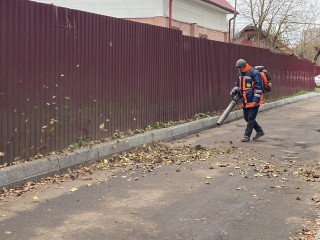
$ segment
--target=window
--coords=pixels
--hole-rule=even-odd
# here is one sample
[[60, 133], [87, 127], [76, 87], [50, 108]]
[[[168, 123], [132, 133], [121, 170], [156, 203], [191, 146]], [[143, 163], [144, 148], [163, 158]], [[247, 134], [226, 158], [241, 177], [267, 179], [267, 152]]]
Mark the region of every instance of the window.
[[254, 35], [248, 35], [247, 38], [248, 41], [252, 41], [253, 43], [254, 39]]

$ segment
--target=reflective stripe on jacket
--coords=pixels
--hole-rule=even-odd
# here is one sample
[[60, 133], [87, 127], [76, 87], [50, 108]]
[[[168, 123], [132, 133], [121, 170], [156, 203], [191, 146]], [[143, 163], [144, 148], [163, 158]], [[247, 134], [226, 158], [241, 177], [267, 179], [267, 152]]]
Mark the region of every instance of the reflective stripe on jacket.
[[236, 85], [239, 89], [242, 97], [243, 102], [242, 106], [245, 108], [251, 108], [263, 104], [263, 85], [261, 76], [259, 72], [255, 69], [247, 64], [243, 72], [240, 73], [237, 80]]

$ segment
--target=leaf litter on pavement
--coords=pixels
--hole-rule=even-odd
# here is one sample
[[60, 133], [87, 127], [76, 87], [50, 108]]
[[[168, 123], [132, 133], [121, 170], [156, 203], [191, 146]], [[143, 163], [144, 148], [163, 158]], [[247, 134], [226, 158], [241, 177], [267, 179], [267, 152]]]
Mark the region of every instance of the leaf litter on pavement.
[[[236, 149], [232, 145], [222, 149], [214, 148], [206, 148], [199, 145], [193, 146], [178, 146], [180, 147], [170, 146], [167, 144], [159, 142], [153, 142], [149, 144], [146, 144], [131, 151], [115, 155], [107, 159], [100, 160], [93, 164], [79, 167], [74, 169], [70, 169], [65, 173], [60, 175], [56, 174], [52, 176], [40, 179], [34, 182], [28, 182], [21, 186], [10, 189], [3, 188], [0, 197], [0, 201], [7, 201], [7, 197], [20, 196], [27, 192], [36, 191], [40, 188], [48, 186], [51, 184], [59, 184], [77, 179], [81, 179], [87, 181], [92, 181], [92, 175], [95, 171], [104, 170], [111, 171], [117, 168], [121, 168], [125, 171], [135, 170], [139, 169], [140, 173], [143, 174], [154, 171], [156, 166], [166, 164], [173, 164], [180, 165], [185, 162], [190, 162], [198, 160], [203, 161], [215, 155], [217, 156], [227, 154]], [[85, 185], [88, 187], [93, 183], [90, 183]], [[70, 192], [75, 192], [75, 189], [71, 189]], [[139, 180], [137, 177], [132, 180]]]
[[[12, 189], [3, 188], [0, 197], [0, 201], [5, 200], [5, 196], [19, 196], [26, 192], [34, 191], [41, 186], [45, 186], [51, 184], [60, 184], [72, 180], [79, 179], [91, 181], [93, 172], [99, 170], [111, 170], [115, 168], [121, 168], [125, 171], [139, 170], [142, 174], [154, 171], [157, 165], [170, 164], [180, 165], [185, 162], [190, 162], [198, 160], [203, 161], [213, 157], [213, 159], [209, 164], [209, 169], [215, 169], [215, 166], [219, 168], [234, 168], [235, 172], [230, 171], [227, 175], [232, 176], [238, 171], [241, 176], [247, 178], [279, 178], [284, 175], [289, 176], [302, 176], [305, 181], [320, 182], [319, 173], [314, 171], [320, 169], [319, 164], [298, 164], [290, 160], [274, 161], [275, 157], [271, 156], [269, 160], [273, 161], [263, 160], [261, 154], [250, 149], [243, 150], [234, 146], [232, 142], [228, 143], [223, 143], [215, 147], [207, 148], [200, 145], [193, 146], [187, 145], [178, 146], [160, 142], [153, 142], [149, 144], [146, 144], [131, 151], [115, 155], [107, 159], [104, 159], [93, 164], [73, 169], [68, 169], [68, 172], [64, 174], [43, 178], [35, 182], [28, 182], [22, 186]], [[284, 183], [290, 179], [283, 177], [280, 182]], [[227, 163], [223, 156], [230, 155]], [[269, 186], [275, 188], [282, 186]], [[92, 186], [89, 182], [86, 186]]]
[[[142, 174], [150, 173], [155, 171], [157, 167], [167, 164], [175, 164], [177, 168], [176, 172], [180, 172], [179, 165], [196, 161], [208, 161], [208, 169], [229, 169], [228, 176], [232, 177], [238, 174], [242, 177], [251, 179], [260, 178], [273, 178], [278, 179], [279, 185], [270, 186], [270, 188], [281, 188], [285, 187], [285, 183], [289, 181], [291, 177], [302, 177], [305, 181], [316, 182], [320, 182], [319, 171], [320, 167], [319, 163], [300, 164], [296, 162], [297, 153], [293, 159], [290, 153], [285, 153], [285, 156], [276, 157], [272, 155], [267, 159], [258, 152], [253, 149], [242, 149], [234, 146], [232, 142], [216, 143], [216, 147], [207, 148], [200, 145], [181, 145], [158, 142], [154, 142], [146, 144], [131, 151], [115, 155], [107, 159], [100, 160], [93, 164], [80, 167], [73, 169], [69, 169], [67, 173], [53, 176], [41, 179], [35, 182], [28, 182], [22, 186], [12, 189], [4, 189], [0, 195], [0, 201], [8, 201], [6, 197], [10, 197], [20, 196], [27, 192], [35, 192], [40, 188], [44, 188], [52, 184], [59, 184], [77, 179], [87, 181], [85, 186], [89, 188], [92, 184], [92, 174], [96, 171], [113, 171], [120, 168], [124, 172], [138, 172]], [[314, 236], [315, 231], [308, 230], [308, 228], [302, 228], [298, 238], [291, 238], [294, 240], [310, 240], [309, 236]], [[121, 176], [128, 181], [138, 181], [140, 177], [133, 177], [129, 174]], [[204, 183], [210, 184], [211, 176], [204, 176]], [[320, 201], [316, 196], [313, 200], [319, 209]], [[246, 186], [239, 186], [236, 190], [246, 190]], [[77, 188], [72, 188], [70, 192], [76, 192]], [[319, 229], [319, 220], [316, 225]], [[297, 199], [301, 199], [298, 195]]]

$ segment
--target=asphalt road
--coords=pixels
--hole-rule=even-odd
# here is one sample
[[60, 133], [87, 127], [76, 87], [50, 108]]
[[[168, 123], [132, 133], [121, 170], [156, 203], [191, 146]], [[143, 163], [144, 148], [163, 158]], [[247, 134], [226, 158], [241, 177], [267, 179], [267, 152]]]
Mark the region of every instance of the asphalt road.
[[[0, 239], [21, 239], [25, 240], [56, 239], [70, 240], [103, 239], [153, 239], [170, 240], [174, 239], [253, 240], [284, 240], [305, 237], [300, 239], [312, 239], [298, 233], [315, 233], [315, 222], [318, 217], [317, 199], [320, 199], [320, 183], [317, 175], [320, 171], [320, 124], [320, 96], [307, 100], [259, 113], [257, 119], [266, 134], [260, 141], [240, 142], [245, 126], [244, 120], [240, 120], [192, 135], [166, 144], [170, 146], [198, 146], [216, 150], [216, 154], [208, 159], [172, 164], [157, 164], [149, 171], [140, 171], [141, 165], [135, 165], [125, 171], [121, 166], [103, 171], [95, 171], [89, 181], [77, 179], [57, 184], [46, 184], [18, 197], [12, 196], [0, 202]], [[75, 187], [77, 191], [69, 192]]]

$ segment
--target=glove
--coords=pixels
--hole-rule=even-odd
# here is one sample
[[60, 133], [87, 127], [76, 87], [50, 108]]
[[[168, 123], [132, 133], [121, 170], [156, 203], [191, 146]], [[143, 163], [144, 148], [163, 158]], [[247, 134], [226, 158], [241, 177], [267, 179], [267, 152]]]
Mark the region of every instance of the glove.
[[230, 92], [230, 96], [233, 96], [240, 93], [239, 88], [238, 87], [234, 87]]

